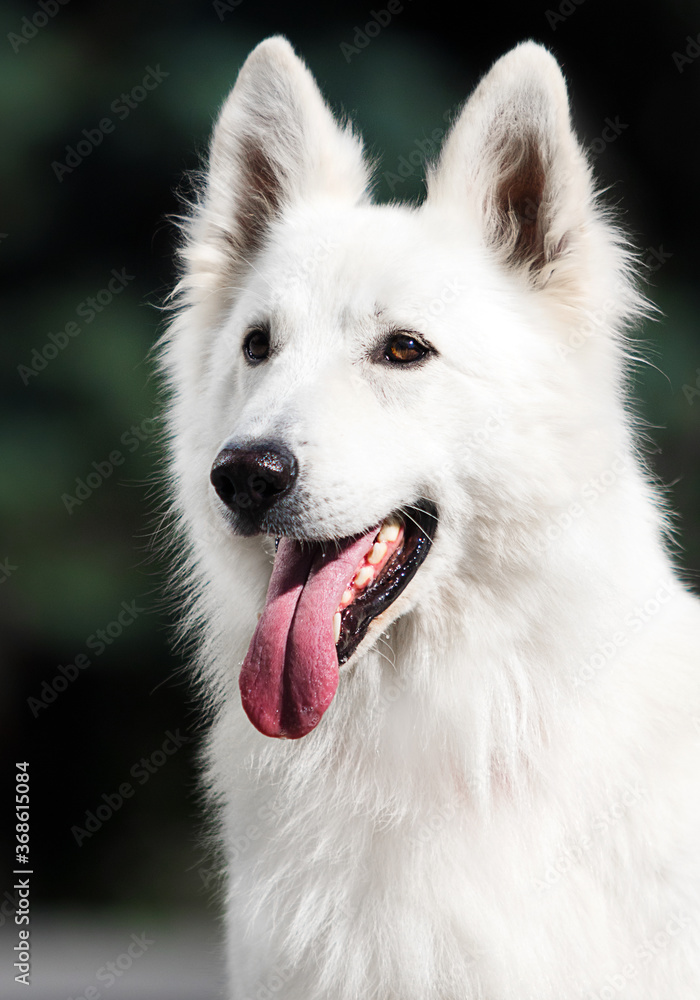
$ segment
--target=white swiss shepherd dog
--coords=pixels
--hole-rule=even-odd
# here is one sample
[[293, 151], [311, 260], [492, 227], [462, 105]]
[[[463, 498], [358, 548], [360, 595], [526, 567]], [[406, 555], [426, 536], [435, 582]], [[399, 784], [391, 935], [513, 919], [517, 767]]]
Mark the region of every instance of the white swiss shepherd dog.
[[369, 171], [359, 138], [330, 112], [308, 70], [285, 39], [272, 36], [251, 52], [217, 120], [202, 191], [185, 224], [178, 310], [163, 343], [162, 360], [171, 394], [169, 421], [174, 505], [184, 537], [185, 627], [197, 632], [201, 686], [213, 716], [205, 765], [226, 875], [228, 998], [303, 1000], [699, 1000], [700, 990], [700, 611], [668, 556], [669, 517], [644, 461], [625, 386], [634, 352], [629, 327], [648, 307], [636, 286], [634, 255], [597, 198], [585, 154], [571, 129], [565, 81], [547, 50], [527, 41], [499, 59], [468, 100], [429, 171], [422, 205], [372, 204]]

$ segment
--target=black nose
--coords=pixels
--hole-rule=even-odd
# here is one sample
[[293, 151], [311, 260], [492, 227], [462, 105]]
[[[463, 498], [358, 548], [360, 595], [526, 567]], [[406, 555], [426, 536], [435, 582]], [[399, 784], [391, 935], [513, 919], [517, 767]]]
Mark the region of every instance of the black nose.
[[297, 474], [297, 463], [291, 452], [281, 444], [274, 442], [264, 442], [251, 446], [233, 446], [222, 449], [213, 463], [210, 479], [219, 497], [231, 509], [238, 512], [261, 513], [269, 508], [284, 494], [292, 488]]

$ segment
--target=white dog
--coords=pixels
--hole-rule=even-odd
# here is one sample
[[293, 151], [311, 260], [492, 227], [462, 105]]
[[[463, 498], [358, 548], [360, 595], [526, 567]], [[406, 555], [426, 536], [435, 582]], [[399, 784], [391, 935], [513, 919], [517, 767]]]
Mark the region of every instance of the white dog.
[[214, 718], [206, 766], [225, 854], [230, 997], [296, 1000], [697, 1000], [700, 996], [700, 612], [669, 560], [664, 502], [645, 468], [624, 388], [632, 350], [625, 331], [645, 309], [626, 242], [598, 203], [585, 157], [571, 129], [564, 78], [551, 54], [530, 42], [498, 60], [464, 107], [427, 177], [427, 196], [420, 206], [372, 205], [360, 140], [328, 110], [308, 70], [284, 39], [274, 36], [249, 56], [216, 124], [204, 188], [186, 226], [179, 311], [167, 334], [162, 357], [172, 395], [170, 422], [175, 503], [186, 538], [184, 569], [191, 601], [187, 625], [201, 636], [200, 674]]

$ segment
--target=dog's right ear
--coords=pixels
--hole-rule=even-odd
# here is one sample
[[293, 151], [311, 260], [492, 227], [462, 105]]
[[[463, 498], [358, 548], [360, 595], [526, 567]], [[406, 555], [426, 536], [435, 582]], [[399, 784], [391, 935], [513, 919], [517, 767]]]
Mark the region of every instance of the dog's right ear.
[[567, 90], [561, 70], [552, 55], [542, 46], [526, 41], [499, 59], [477, 87], [444, 143], [439, 163], [432, 169], [428, 181], [428, 204], [446, 206], [453, 216], [470, 215], [474, 231], [479, 233], [484, 243], [506, 267], [522, 271], [533, 284], [543, 286], [553, 277], [568, 297], [575, 293], [579, 273], [591, 258], [601, 255], [590, 244], [590, 229], [596, 218], [594, 193], [589, 167], [571, 128]]
[[309, 70], [282, 36], [273, 36], [260, 43], [249, 55], [219, 115], [211, 146], [205, 191], [191, 221], [186, 245], [183, 251], [187, 271], [181, 284], [195, 301], [236, 284], [236, 279], [264, 245], [271, 223], [291, 204], [330, 196], [355, 204], [365, 197], [368, 179], [361, 143], [349, 126], [338, 123], [325, 103]]

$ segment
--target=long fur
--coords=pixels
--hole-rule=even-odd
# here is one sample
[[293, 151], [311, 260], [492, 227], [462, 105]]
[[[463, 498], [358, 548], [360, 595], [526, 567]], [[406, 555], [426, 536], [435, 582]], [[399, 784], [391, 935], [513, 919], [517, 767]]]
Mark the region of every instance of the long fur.
[[[218, 118], [204, 187], [186, 225], [178, 312], [162, 344], [161, 360], [171, 395], [169, 422], [173, 504], [184, 544], [183, 573], [189, 600], [183, 626], [197, 633], [203, 694], [214, 715], [205, 772], [227, 868], [227, 917], [231, 999], [280, 996], [288, 1000], [606, 1000], [697, 1000], [700, 994], [699, 612], [671, 562], [663, 497], [647, 471], [626, 390], [632, 324], [648, 309], [635, 280], [634, 254], [601, 203], [571, 126], [562, 72], [546, 50], [527, 42], [499, 60], [469, 100], [429, 172], [427, 200], [419, 207], [371, 205], [360, 140], [330, 114], [306, 68], [283, 39], [273, 37], [252, 52]], [[432, 551], [405, 593], [343, 669], [336, 697], [317, 729], [299, 741], [268, 740], [253, 728], [242, 711], [236, 678], [265, 596], [273, 555], [271, 540], [233, 536], [209, 485], [209, 468], [223, 441], [282, 436], [304, 468], [299, 501], [288, 513], [299, 537], [341, 538], [367, 528], [394, 509], [428, 495], [441, 515]], [[419, 372], [378, 372], [363, 359], [376, 333], [394, 326], [426, 335], [440, 354]], [[253, 375], [241, 361], [240, 342], [247, 323], [269, 316], [289, 361]]]

